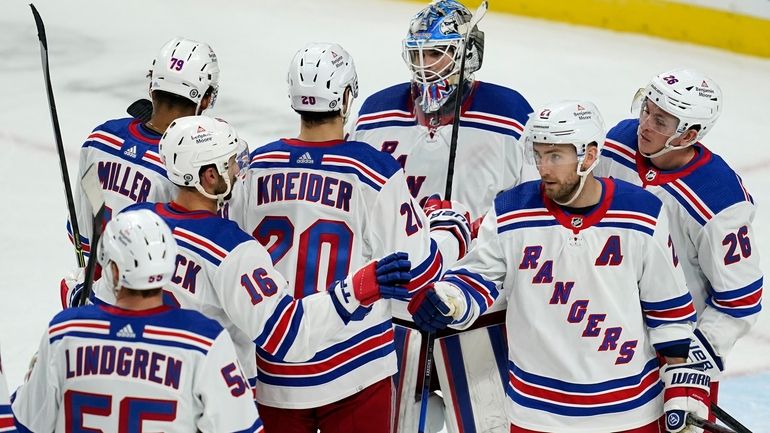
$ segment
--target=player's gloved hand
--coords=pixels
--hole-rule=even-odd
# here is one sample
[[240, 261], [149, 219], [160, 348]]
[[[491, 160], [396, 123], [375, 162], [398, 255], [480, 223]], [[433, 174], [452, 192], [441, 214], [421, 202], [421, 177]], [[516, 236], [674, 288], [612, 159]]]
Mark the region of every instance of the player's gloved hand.
[[360, 268], [351, 276], [342, 281], [336, 282], [331, 289], [333, 301], [343, 320], [360, 320], [368, 311], [370, 306], [379, 299], [394, 299], [409, 300], [409, 293], [405, 285], [411, 281], [411, 263], [408, 258], [408, 254], [404, 252], [397, 252], [376, 261], [371, 262]]
[[666, 423], [666, 429], [668, 433], [700, 433], [704, 430], [693, 426], [687, 425], [686, 421], [688, 412], [704, 419], [708, 419], [709, 408], [710, 378], [708, 374], [695, 368], [689, 363], [667, 365], [663, 368], [661, 374], [665, 385], [664, 398], [664, 408]]
[[434, 332], [445, 328], [451, 323], [464, 315], [467, 308], [467, 301], [460, 289], [451, 284], [443, 282], [437, 282], [422, 289], [415, 294], [409, 303], [408, 310], [417, 326], [421, 329], [428, 332]]
[[689, 349], [688, 364], [693, 364], [698, 369], [703, 371], [709, 375], [712, 380], [717, 380], [724, 368], [722, 361], [704, 335], [697, 328], [694, 332], [695, 338], [691, 340]]
[[85, 268], [78, 268], [73, 270], [60, 281], [60, 300], [63, 309], [78, 306], [79, 298], [84, 286], [85, 272]]
[[463, 257], [468, 251], [472, 237], [471, 221], [469, 211], [460, 203], [456, 201], [451, 201], [441, 200], [438, 195], [433, 195], [428, 198], [423, 207], [429, 220], [429, 225], [431, 232], [438, 231], [446, 231], [452, 234], [457, 241], [459, 246], [458, 259]]

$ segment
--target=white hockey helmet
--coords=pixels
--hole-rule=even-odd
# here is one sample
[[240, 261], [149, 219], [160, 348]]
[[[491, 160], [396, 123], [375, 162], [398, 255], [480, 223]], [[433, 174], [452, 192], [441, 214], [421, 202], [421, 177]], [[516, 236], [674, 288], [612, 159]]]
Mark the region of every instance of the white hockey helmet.
[[164, 44], [153, 63], [150, 73], [150, 91], [158, 90], [168, 92], [188, 99], [196, 104], [196, 111], [207, 91], [211, 90], [211, 101], [208, 107], [213, 107], [217, 96], [219, 75], [220, 71], [216, 54], [208, 44], [181, 37], [177, 37]]
[[[242, 168], [238, 163], [240, 159], [239, 155], [244, 151], [245, 146], [241, 144], [236, 131], [231, 125], [223, 120], [206, 116], [187, 116], [177, 119], [171, 123], [159, 142], [159, 149], [161, 157], [165, 165], [168, 179], [178, 186], [189, 187], [195, 187], [200, 193], [209, 198], [221, 201], [231, 192], [232, 186], [230, 177], [228, 173], [231, 168], [231, 158], [235, 158], [235, 163], [239, 172]], [[225, 180], [228, 186], [226, 192], [214, 195], [205, 191], [200, 183], [199, 171], [202, 167], [213, 164], [218, 172]]]
[[292, 109], [299, 111], [320, 112], [331, 112], [343, 110], [343, 100], [346, 90], [350, 88], [353, 96], [347, 103], [346, 112], [342, 113], [346, 119], [352, 107], [352, 100], [358, 96], [358, 79], [353, 59], [348, 52], [339, 45], [334, 43], [310, 43], [296, 53], [293, 58], [290, 65], [287, 79]]
[[[632, 110], [641, 116], [645, 113], [645, 103], [650, 102], [678, 119], [678, 123], [667, 130], [659, 130], [661, 134], [670, 136], [662, 150], [652, 155], [644, 155], [650, 157], [655, 157], [676, 149], [688, 146], [701, 139], [712, 129], [721, 112], [722, 104], [722, 92], [716, 82], [697, 71], [692, 69], [676, 69], [659, 74], [652, 78], [646, 87], [637, 91]], [[670, 146], [671, 141], [692, 128], [698, 129], [696, 139], [676, 147]]]
[[[580, 178], [580, 186], [570, 200], [559, 204], [568, 205], [577, 198], [584, 184], [587, 175], [597, 166], [606, 135], [603, 119], [597, 107], [592, 102], [568, 100], [551, 103], [531, 113], [523, 134], [526, 154], [530, 162], [538, 166], [546, 164], [576, 164], [576, 172]], [[534, 149], [535, 143], [556, 145], [567, 144], [574, 146], [576, 153], [576, 159], [553, 161], [544, 161]], [[588, 147], [593, 142], [597, 147], [596, 160], [588, 167], [582, 167]]]
[[170, 281], [176, 266], [177, 244], [168, 226], [158, 215], [146, 209], [120, 213], [107, 223], [98, 245], [98, 261], [108, 277], [112, 272], [109, 262], [114, 262], [118, 270], [118, 285], [129, 289], [144, 290], [159, 288]]

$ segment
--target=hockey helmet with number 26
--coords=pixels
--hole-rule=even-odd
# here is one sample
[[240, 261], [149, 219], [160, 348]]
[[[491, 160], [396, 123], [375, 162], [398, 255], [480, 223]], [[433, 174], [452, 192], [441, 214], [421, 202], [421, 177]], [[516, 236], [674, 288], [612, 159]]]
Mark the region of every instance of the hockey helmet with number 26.
[[185, 98], [194, 102], [198, 108], [207, 91], [212, 90], [211, 100], [209, 108], [214, 106], [218, 90], [219, 69], [217, 57], [211, 47], [207, 44], [184, 38], [178, 37], [167, 42], [161, 49], [153, 64], [149, 74], [151, 91], [158, 90], [168, 92]]
[[112, 269], [109, 264], [113, 262], [117, 266], [119, 286], [136, 290], [145, 290], [158, 288], [169, 282], [176, 268], [177, 244], [168, 226], [158, 215], [147, 209], [121, 212], [107, 223], [98, 248], [98, 260], [108, 278], [112, 275]]
[[310, 43], [296, 53], [293, 58], [290, 65], [287, 79], [291, 106], [295, 111], [318, 112], [332, 112], [342, 110], [344, 95], [347, 89], [351, 89], [352, 97], [347, 103], [346, 112], [342, 113], [346, 119], [352, 106], [352, 99], [358, 97], [358, 78], [353, 60], [349, 53], [339, 45], [334, 43]]

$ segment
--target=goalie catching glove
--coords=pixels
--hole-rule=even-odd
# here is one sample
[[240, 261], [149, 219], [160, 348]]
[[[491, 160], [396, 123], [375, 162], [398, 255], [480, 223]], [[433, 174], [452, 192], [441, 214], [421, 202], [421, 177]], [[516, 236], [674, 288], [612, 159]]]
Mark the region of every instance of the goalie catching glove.
[[408, 254], [404, 252], [397, 252], [376, 261], [371, 262], [357, 270], [353, 275], [349, 276], [343, 281], [336, 282], [330, 289], [332, 300], [337, 311], [346, 323], [350, 320], [361, 320], [369, 311], [372, 304], [380, 299], [395, 299], [408, 300], [409, 294], [405, 285], [411, 281], [411, 264], [408, 258]]

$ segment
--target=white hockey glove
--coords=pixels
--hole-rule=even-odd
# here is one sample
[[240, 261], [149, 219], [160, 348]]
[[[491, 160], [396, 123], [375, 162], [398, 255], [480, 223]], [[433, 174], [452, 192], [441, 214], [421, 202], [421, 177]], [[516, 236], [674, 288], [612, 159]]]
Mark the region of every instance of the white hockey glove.
[[422, 289], [415, 294], [409, 303], [408, 310], [417, 326], [421, 329], [428, 332], [434, 332], [445, 328], [451, 323], [458, 320], [464, 316], [467, 310], [467, 301], [462, 290], [451, 284], [439, 281]]
[[661, 374], [665, 385], [664, 398], [664, 408], [666, 423], [666, 429], [668, 433], [702, 433], [702, 429], [687, 424], [687, 414], [691, 413], [701, 418], [707, 419], [709, 414], [710, 378], [708, 374], [697, 369], [687, 362], [682, 364], [667, 365], [663, 368]]
[[84, 286], [85, 272], [85, 268], [77, 268], [72, 270], [69, 274], [62, 279], [60, 283], [60, 299], [63, 310], [64, 309], [78, 306], [79, 298]]
[[688, 364], [692, 364], [694, 367], [707, 373], [713, 381], [718, 380], [720, 375], [724, 368], [721, 357], [717, 355], [715, 351], [704, 335], [696, 328], [694, 332], [695, 337], [691, 340], [689, 349]]
[[464, 256], [469, 249], [472, 238], [472, 231], [469, 211], [461, 203], [454, 201], [441, 200], [438, 195], [432, 195], [425, 203], [423, 209], [428, 217], [429, 221], [430, 232], [444, 231], [449, 233], [456, 239], [458, 246], [458, 260]]
[[352, 276], [348, 276], [344, 281], [335, 282], [330, 289], [332, 300], [338, 313], [346, 323], [350, 320], [361, 320], [369, 311], [369, 307], [379, 299], [395, 299], [408, 300], [409, 293], [405, 286], [411, 281], [411, 264], [408, 258], [408, 254], [404, 252], [397, 252], [359, 268]]

